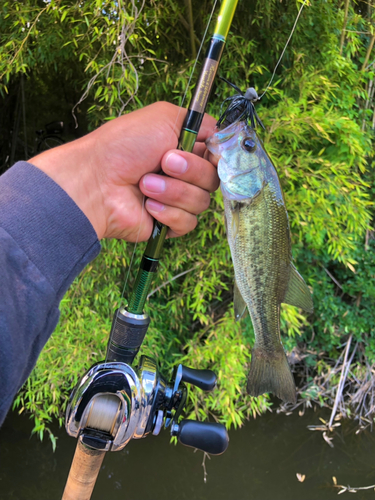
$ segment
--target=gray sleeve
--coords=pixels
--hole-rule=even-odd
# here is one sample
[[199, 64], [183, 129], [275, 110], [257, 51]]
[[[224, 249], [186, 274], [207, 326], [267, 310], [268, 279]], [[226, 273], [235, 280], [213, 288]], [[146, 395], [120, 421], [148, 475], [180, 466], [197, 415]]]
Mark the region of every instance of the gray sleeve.
[[39, 169], [26, 162], [19, 162], [0, 177], [0, 426], [3, 421], [17, 391], [29, 376], [43, 347], [56, 326], [59, 316], [59, 303], [72, 282], [85, 266], [100, 253], [100, 245], [96, 233], [88, 219], [64, 190]]

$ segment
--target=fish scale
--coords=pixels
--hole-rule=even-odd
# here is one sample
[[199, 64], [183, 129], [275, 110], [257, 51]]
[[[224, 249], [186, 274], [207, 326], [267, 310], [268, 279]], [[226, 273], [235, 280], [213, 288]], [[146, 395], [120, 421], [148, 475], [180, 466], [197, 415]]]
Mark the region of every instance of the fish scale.
[[234, 302], [236, 319], [240, 319], [247, 307], [254, 327], [255, 339], [247, 387], [249, 394], [255, 396], [268, 392], [272, 392], [285, 401], [294, 402], [296, 398], [294, 382], [281, 341], [280, 330], [280, 303], [288, 303], [312, 312], [313, 308], [309, 289], [292, 263], [291, 240], [288, 216], [283, 195], [277, 173], [254, 130], [243, 122], [237, 122], [214, 134], [206, 143], [208, 150], [220, 158], [218, 168], [224, 200], [227, 233], [235, 274], [235, 295]]
[[[235, 274], [237, 285], [245, 302], [252, 304], [250, 312], [255, 334], [259, 344], [269, 348], [274, 345], [280, 343], [279, 312], [279, 304], [284, 297], [289, 276], [289, 267], [282, 263], [290, 261], [291, 250], [289, 238], [282, 238], [283, 227], [287, 227], [285, 219], [285, 209], [278, 205], [272, 192], [272, 186], [266, 185], [261, 194], [251, 204], [239, 203], [239, 226], [237, 238], [233, 239], [232, 235], [228, 235], [228, 240], [234, 242], [230, 245], [234, 268], [240, 270]], [[258, 206], [263, 204], [270, 210], [260, 210]], [[277, 243], [286, 240], [286, 244], [282, 245]], [[231, 215], [231, 210], [227, 208], [226, 213]], [[273, 334], [278, 331], [278, 338]], [[227, 226], [232, 226], [232, 220]], [[268, 248], [268, 253], [263, 249]]]

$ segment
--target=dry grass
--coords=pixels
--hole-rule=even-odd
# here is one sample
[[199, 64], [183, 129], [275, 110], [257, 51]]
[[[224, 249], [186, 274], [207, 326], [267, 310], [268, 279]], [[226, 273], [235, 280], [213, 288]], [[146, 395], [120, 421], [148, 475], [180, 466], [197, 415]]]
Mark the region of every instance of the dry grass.
[[[278, 412], [290, 413], [298, 409], [300, 417], [304, 414], [306, 409], [316, 405], [330, 409], [331, 415], [328, 421], [321, 419], [321, 425], [309, 426], [309, 430], [321, 431], [326, 442], [331, 446], [335, 428], [339, 426], [341, 418], [350, 418], [358, 421], [357, 433], [369, 427], [373, 426], [375, 414], [375, 364], [370, 365], [361, 354], [363, 347], [360, 343], [353, 343], [350, 335], [337, 360], [327, 359], [323, 353], [319, 354], [304, 348], [294, 349], [289, 356], [289, 360], [293, 367], [295, 373], [302, 382], [297, 391], [297, 401], [296, 405], [284, 404], [280, 405]], [[311, 354], [317, 355], [318, 361], [316, 367], [309, 367], [304, 359]]]

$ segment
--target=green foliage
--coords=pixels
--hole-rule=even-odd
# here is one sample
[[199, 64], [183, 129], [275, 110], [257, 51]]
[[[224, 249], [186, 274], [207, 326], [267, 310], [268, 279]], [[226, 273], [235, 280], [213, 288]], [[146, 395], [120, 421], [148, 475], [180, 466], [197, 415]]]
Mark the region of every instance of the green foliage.
[[[375, 360], [375, 322], [370, 311], [375, 292], [374, 243], [369, 240], [365, 250], [364, 239], [369, 227], [373, 200], [372, 136], [368, 129], [374, 115], [369, 93], [374, 76], [373, 69], [360, 70], [366, 58], [371, 36], [373, 12], [362, 4], [350, 5], [343, 49], [340, 54], [340, 40], [344, 19], [343, 9], [335, 2], [318, 0], [305, 8], [271, 87], [257, 108], [267, 130], [260, 135], [279, 173], [290, 217], [296, 264], [314, 293], [315, 313], [308, 317], [291, 306], [283, 306], [281, 321], [287, 351], [301, 342], [335, 360], [349, 332], [362, 344], [368, 360]], [[14, 87], [21, 71], [30, 79], [56, 70], [69, 84], [86, 90], [91, 79], [87, 102], [90, 129], [116, 116], [128, 100], [127, 111], [160, 99], [180, 104], [186, 88], [188, 99], [194, 86], [186, 87], [193, 64], [183, 1], [149, 1], [138, 15], [132, 2], [95, 0], [0, 1], [3, 15], [0, 19], [0, 91], [4, 95]], [[232, 312], [233, 271], [223, 223], [221, 193], [214, 193], [210, 210], [200, 216], [198, 228], [186, 237], [166, 243], [156, 287], [167, 282], [150, 299], [147, 308], [153, 320], [141, 352], [157, 357], [166, 372], [179, 362], [195, 367], [212, 368], [219, 374], [219, 387], [209, 396], [193, 390], [188, 415], [204, 419], [210, 416], [230, 426], [240, 426], [245, 419], [265, 411], [272, 404], [267, 397], [249, 398], [244, 389], [253, 338], [251, 321], [235, 325]], [[120, 300], [125, 273], [129, 266], [131, 246], [119, 241], [104, 242], [102, 253], [77, 279], [63, 300], [59, 325], [40, 358], [34, 372], [17, 397], [15, 406], [32, 412], [37, 420], [35, 430], [41, 437], [52, 415], [62, 420], [69, 391], [85, 370], [104, 356], [112, 315]], [[292, 28], [299, 6], [292, 2], [240, 1], [220, 68], [221, 74], [242, 88], [250, 83], [259, 90], [265, 88]], [[211, 4], [193, 0], [195, 34], [201, 39], [210, 12]], [[218, 82], [208, 112], [218, 116], [221, 102], [233, 92], [223, 82]], [[129, 293], [144, 248], [139, 244], [125, 295]], [[311, 355], [305, 362], [322, 370], [322, 362]]]
[[[353, 334], [353, 339], [361, 343], [367, 360], [370, 365], [375, 362], [375, 322], [373, 312], [373, 307], [375, 296], [375, 243], [372, 239], [365, 248], [363, 243], [357, 243], [352, 255], [356, 263], [354, 272], [340, 262], [331, 260], [327, 255], [318, 259], [312, 252], [303, 253], [304, 266], [309, 265], [305, 272], [313, 285], [315, 303], [319, 304], [313, 319], [301, 338], [309, 342], [309, 346], [314, 350], [323, 349], [334, 360], [337, 356], [337, 350], [342, 345], [349, 334]], [[318, 332], [317, 336], [312, 334]]]
[[355, 246], [354, 240], [360, 238], [368, 224], [369, 215], [368, 210], [371, 205], [363, 176], [366, 166], [366, 157], [371, 151], [369, 141], [357, 123], [324, 102], [313, 101], [312, 90], [320, 87], [320, 92], [327, 94], [334, 91], [331, 82], [317, 73], [307, 75], [308, 79], [300, 82], [298, 99], [288, 97], [281, 91], [276, 94], [281, 98], [277, 105], [264, 111], [264, 120], [268, 127], [265, 142], [266, 148], [273, 159], [281, 178], [294, 235], [298, 240], [317, 252], [328, 252], [333, 258], [346, 263], [354, 263], [351, 253]]

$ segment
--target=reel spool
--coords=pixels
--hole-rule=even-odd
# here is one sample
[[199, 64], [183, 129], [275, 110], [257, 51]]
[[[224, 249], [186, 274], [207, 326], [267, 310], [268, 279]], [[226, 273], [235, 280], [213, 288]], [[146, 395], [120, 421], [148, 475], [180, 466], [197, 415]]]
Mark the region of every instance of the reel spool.
[[118, 397], [113, 395], [101, 395], [93, 399], [87, 420], [87, 427], [112, 434], [115, 426], [117, 416], [119, 413], [121, 407], [121, 403]]

